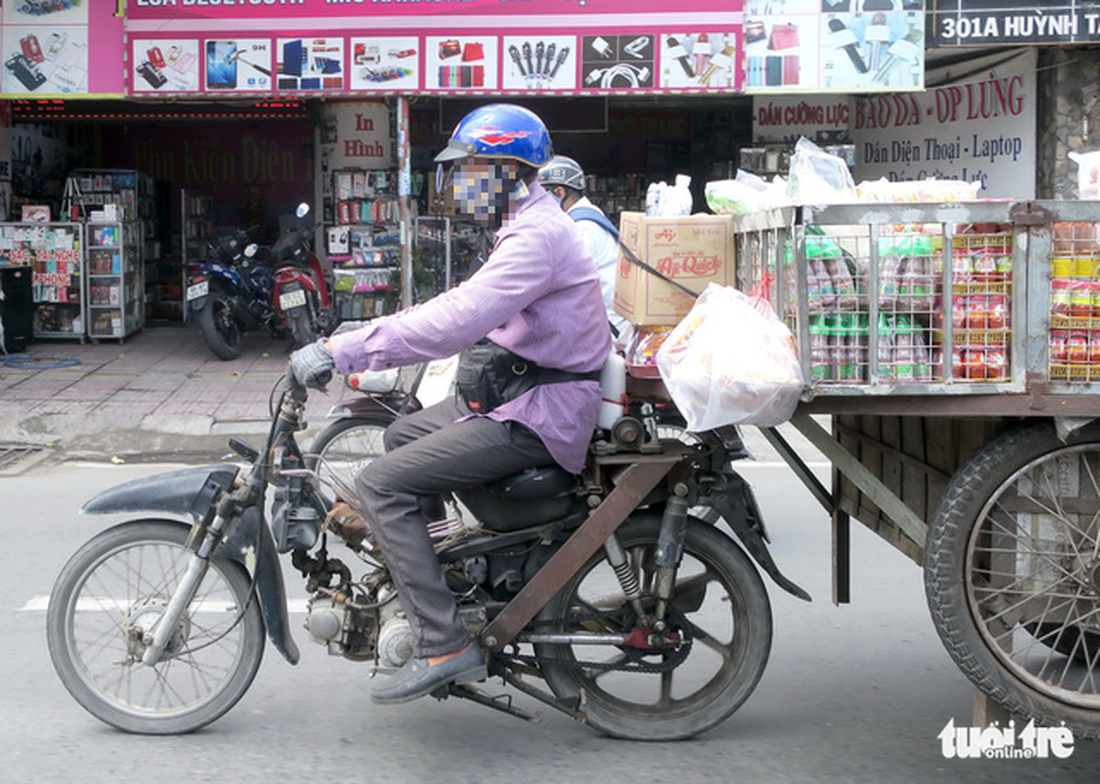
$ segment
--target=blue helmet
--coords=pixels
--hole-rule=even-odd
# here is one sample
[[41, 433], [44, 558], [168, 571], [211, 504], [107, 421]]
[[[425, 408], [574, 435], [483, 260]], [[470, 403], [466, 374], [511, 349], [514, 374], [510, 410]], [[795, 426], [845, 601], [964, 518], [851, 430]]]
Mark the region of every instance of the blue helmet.
[[539, 168], [554, 157], [548, 129], [538, 116], [526, 108], [512, 104], [490, 104], [473, 110], [460, 121], [453, 132], [446, 148], [435, 157], [436, 162], [451, 161], [468, 157], [511, 158]]

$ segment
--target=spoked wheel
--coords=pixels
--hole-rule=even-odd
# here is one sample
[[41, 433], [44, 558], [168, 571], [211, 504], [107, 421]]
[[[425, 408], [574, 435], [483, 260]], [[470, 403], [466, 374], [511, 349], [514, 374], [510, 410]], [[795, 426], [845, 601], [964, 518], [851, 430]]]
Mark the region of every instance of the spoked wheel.
[[230, 303], [220, 296], [212, 296], [203, 308], [197, 312], [197, 321], [205, 342], [214, 354], [222, 360], [233, 360], [241, 354], [243, 343], [243, 330], [234, 314]]
[[330, 503], [335, 500], [332, 484], [340, 484], [336, 480], [344, 482], [349, 488], [353, 488], [356, 475], [374, 459], [384, 454], [383, 435], [386, 428], [396, 418], [381, 414], [370, 417], [352, 417], [335, 421], [320, 432], [308, 450], [310, 457], [306, 459], [324, 481], [318, 490]]
[[248, 689], [261, 663], [264, 647], [264, 629], [257, 601], [251, 601], [248, 573], [235, 562], [214, 558], [193, 602], [185, 611], [159, 662], [150, 667], [142, 663], [146, 638], [160, 618], [188, 563], [191, 552], [185, 545], [189, 527], [175, 522], [146, 520], [120, 524], [99, 534], [77, 551], [60, 574], [50, 598], [47, 619], [48, 643], [54, 666], [66, 688], [81, 705], [100, 720], [125, 731], [146, 734], [186, 733], [208, 724], [227, 712]]
[[1007, 432], [983, 448], [956, 474], [938, 508], [930, 529], [925, 558], [926, 593], [936, 627], [950, 654], [966, 675], [981, 689], [1012, 712], [1049, 724], [1064, 722], [1080, 735], [1100, 738], [1100, 429], [1093, 425], [1063, 441], [1058, 438], [1053, 425], [1044, 421]]
[[[534, 646], [545, 679], [557, 698], [580, 703], [592, 726], [611, 735], [633, 740], [669, 740], [689, 737], [709, 729], [726, 719], [748, 698], [762, 675], [770, 652], [772, 625], [770, 605], [763, 583], [750, 561], [732, 540], [708, 524], [689, 517], [682, 562], [666, 619], [668, 626], [659, 639], [648, 635], [649, 644], [625, 646], [544, 643]], [[540, 613], [538, 631], [616, 633], [634, 633], [636, 618], [602, 552], [579, 571]], [[643, 591], [643, 610], [651, 611], [655, 569], [653, 560], [661, 518], [655, 515], [640, 515], [627, 521], [618, 534]]]

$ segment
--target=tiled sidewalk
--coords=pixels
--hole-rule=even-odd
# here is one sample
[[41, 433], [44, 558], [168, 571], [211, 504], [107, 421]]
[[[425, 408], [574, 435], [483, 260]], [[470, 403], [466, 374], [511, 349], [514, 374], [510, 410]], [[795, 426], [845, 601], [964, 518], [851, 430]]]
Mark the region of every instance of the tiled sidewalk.
[[[81, 343], [66, 341], [38, 341], [25, 352], [34, 362], [26, 366], [0, 358], [0, 442], [55, 443], [68, 450], [96, 452], [223, 451], [227, 435], [264, 432], [269, 421], [268, 402], [272, 389], [288, 365], [290, 342], [275, 340], [263, 333], [248, 333], [241, 357], [231, 361], [219, 360], [210, 352], [196, 329], [174, 325], [149, 328], [120, 342]], [[307, 410], [311, 419], [321, 419], [335, 401], [355, 393], [335, 383], [327, 395], [314, 392]], [[59, 367], [69, 359], [77, 360], [77, 364]]]

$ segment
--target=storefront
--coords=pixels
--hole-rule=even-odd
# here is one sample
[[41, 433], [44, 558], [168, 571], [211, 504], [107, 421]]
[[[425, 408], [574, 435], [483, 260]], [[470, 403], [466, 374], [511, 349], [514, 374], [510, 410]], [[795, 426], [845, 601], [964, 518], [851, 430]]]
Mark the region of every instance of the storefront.
[[[51, 13], [4, 6], [0, 20], [5, 50], [11, 53], [0, 83], [8, 112], [10, 166], [0, 168], [0, 197], [10, 223], [22, 221], [22, 207], [51, 206], [51, 220], [88, 217], [72, 211], [71, 172], [78, 170], [135, 172], [150, 179], [141, 246], [143, 313], [150, 319], [180, 319], [182, 270], [212, 232], [231, 227], [252, 228], [259, 240], [270, 241], [299, 200], [312, 202], [318, 222], [317, 241], [351, 293], [342, 317], [367, 316], [398, 305], [398, 288], [429, 293], [457, 280], [480, 249], [431, 202], [432, 156], [468, 107], [500, 97], [529, 104], [548, 121], [558, 150], [585, 165], [591, 194], [611, 215], [641, 208], [647, 183], [690, 173], [698, 209], [703, 209], [703, 185], [744, 168], [781, 174], [784, 154], [801, 134], [845, 152], [858, 178], [972, 177], [982, 180], [989, 195], [1023, 197], [1064, 192], [1075, 171], [1041, 166], [1062, 150], [1088, 144], [1068, 130], [1055, 143], [1041, 119], [1056, 110], [1042, 100], [1044, 86], [1062, 77], [1025, 57], [982, 64], [977, 78], [970, 65], [925, 70], [924, 29], [939, 17], [914, 0], [865, 0], [860, 3], [691, 0], [670, 14], [663, 0], [591, 5], [542, 0], [507, 7], [481, 0], [454, 7], [415, 3], [247, 2], [218, 4], [129, 0], [116, 16], [114, 4], [61, 4]], [[985, 83], [1003, 115], [982, 116], [985, 88]], [[43, 252], [44, 272], [55, 285], [65, 277]], [[432, 252], [436, 260], [415, 281], [412, 268]], [[990, 119], [1009, 127], [985, 138]]]

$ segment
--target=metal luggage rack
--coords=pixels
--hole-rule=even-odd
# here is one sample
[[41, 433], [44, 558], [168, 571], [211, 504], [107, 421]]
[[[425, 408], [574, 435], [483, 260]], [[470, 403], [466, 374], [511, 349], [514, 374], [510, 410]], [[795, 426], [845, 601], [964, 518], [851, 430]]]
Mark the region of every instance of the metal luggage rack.
[[793, 329], [807, 383], [807, 408], [821, 413], [868, 410], [919, 413], [1011, 415], [1100, 415], [1100, 402], [1090, 402], [1100, 383], [1100, 202], [1025, 201], [930, 204], [868, 204], [790, 207], [741, 217], [736, 224], [739, 284], [746, 290], [771, 274], [771, 303]]

